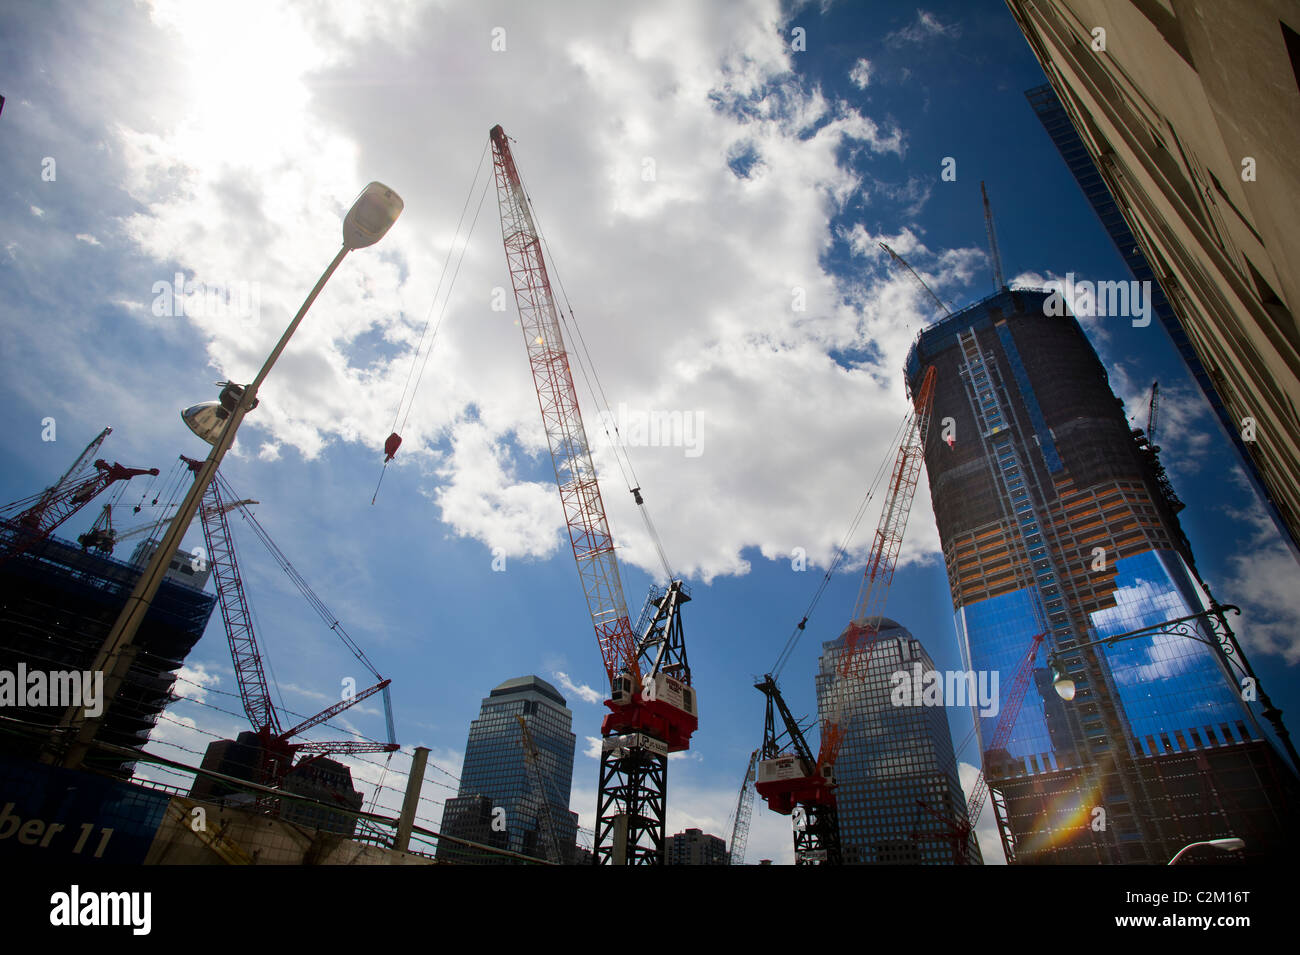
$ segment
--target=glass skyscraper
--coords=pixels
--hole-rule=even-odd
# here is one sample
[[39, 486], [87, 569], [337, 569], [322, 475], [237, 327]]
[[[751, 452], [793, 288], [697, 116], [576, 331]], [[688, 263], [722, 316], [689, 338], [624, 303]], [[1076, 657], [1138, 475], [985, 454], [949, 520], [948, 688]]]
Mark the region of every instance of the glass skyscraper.
[[[835, 718], [846, 734], [835, 763], [836, 799], [842, 855], [845, 864], [981, 864], [980, 851], [972, 833], [956, 834], [967, 812], [944, 706], [911, 705], [923, 701], [911, 692], [912, 678], [934, 672], [933, 662], [919, 641], [896, 622], [883, 618], [865, 670], [842, 682], [837, 675], [845, 637], [824, 643], [816, 683], [820, 719]], [[903, 696], [895, 693], [906, 678], [909, 689], [906, 705], [898, 705]]]
[[[572, 715], [563, 696], [550, 683], [533, 675], [500, 683], [482, 702], [479, 717], [471, 723], [458, 795], [445, 803], [442, 824], [443, 834], [539, 858], [547, 858], [543, 813], [548, 809], [565, 863], [574, 861], [577, 815], [569, 810], [576, 737], [571, 731]], [[509, 859], [445, 842], [439, 844], [438, 859], [451, 862], [488, 864], [504, 862]], [[526, 762], [519, 717], [523, 717], [539, 756], [540, 788]]]
[[[1295, 839], [1293, 777], [1214, 647], [1215, 634], [1199, 620], [1184, 635], [1158, 634], [1105, 645], [1093, 641], [1200, 613], [1208, 606], [1198, 588], [1192, 555], [1176, 515], [1180, 507], [1149, 443], [1129, 426], [1097, 355], [1072, 316], [1052, 316], [1046, 291], [1004, 290], [922, 331], [909, 354], [905, 374], [913, 391], [930, 365], [938, 370], [933, 417], [926, 448], [927, 472], [950, 584], [960, 647], [969, 670], [999, 672], [1004, 692], [1037, 633], [1046, 634], [1010, 741], [993, 753], [997, 716], [977, 718], [983, 762], [1007, 855], [1020, 862], [1165, 862], [1188, 843], [1233, 835], [1247, 840], [1246, 857], [1280, 852]], [[1077, 686], [1069, 703], [1054, 690], [1050, 653]]]

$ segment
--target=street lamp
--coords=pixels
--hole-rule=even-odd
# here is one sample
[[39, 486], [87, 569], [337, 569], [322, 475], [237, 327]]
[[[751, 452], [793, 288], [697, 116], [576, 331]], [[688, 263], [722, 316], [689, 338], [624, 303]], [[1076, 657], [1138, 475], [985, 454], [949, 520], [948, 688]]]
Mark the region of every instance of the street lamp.
[[[1075, 682], [1068, 672], [1062, 658], [1079, 650], [1104, 644], [1109, 646], [1119, 642], [1163, 634], [1184, 637], [1198, 641], [1212, 648], [1229, 674], [1237, 673], [1252, 681], [1263, 715], [1269, 720], [1292, 765], [1292, 772], [1300, 775], [1300, 757], [1281, 718], [1283, 712], [1274, 705], [1251, 667], [1227, 622], [1225, 612], [1241, 615], [1240, 608], [1233, 605], [1221, 605], [1214, 598], [1206, 584], [1201, 582], [1210, 604], [1210, 609], [1142, 628], [1057, 650], [1049, 656], [1054, 688], [1063, 701], [1074, 700], [1076, 689]], [[1199, 627], [1202, 622], [1209, 627], [1215, 639], [1208, 639]]]
[[[42, 761], [76, 769], [81, 765], [129, 669], [134, 654], [133, 641], [171, 561], [199, 507], [201, 499], [233, 441], [241, 420], [257, 403], [256, 393], [305, 315], [348, 252], [373, 245], [383, 237], [401, 213], [404, 201], [391, 189], [378, 182], [370, 182], [357, 197], [346, 216], [342, 228], [343, 245], [315, 285], [251, 384], [246, 387], [226, 382], [218, 402], [208, 402], [188, 408], [182, 415], [188, 427], [214, 446], [197, 472], [193, 484], [99, 651], [93, 668], [104, 673], [103, 712], [97, 717], [88, 717], [85, 706], [67, 708], [51, 745], [42, 756]], [[56, 749], [70, 736], [72, 741], [61, 755]]]
[[1175, 865], [1183, 855], [1193, 849], [1203, 846], [1209, 846], [1225, 852], [1234, 852], [1242, 850], [1245, 846], [1244, 840], [1236, 837], [1230, 837], [1192, 843], [1178, 851], [1167, 865]]
[[1065, 666], [1058, 657], [1056, 653], [1051, 653], [1048, 658], [1054, 689], [1063, 700], [1070, 701], [1074, 699], [1076, 690], [1075, 683], [1066, 670]]

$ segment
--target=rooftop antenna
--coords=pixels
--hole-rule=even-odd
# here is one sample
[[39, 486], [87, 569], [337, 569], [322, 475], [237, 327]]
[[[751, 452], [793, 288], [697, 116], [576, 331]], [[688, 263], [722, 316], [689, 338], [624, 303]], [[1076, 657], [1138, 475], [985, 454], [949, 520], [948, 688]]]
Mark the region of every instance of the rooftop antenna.
[[995, 292], [1007, 288], [995, 232], [989, 199], [985, 187], [985, 183], [981, 181], [981, 191], [983, 199], [984, 213], [990, 248], [995, 282]]

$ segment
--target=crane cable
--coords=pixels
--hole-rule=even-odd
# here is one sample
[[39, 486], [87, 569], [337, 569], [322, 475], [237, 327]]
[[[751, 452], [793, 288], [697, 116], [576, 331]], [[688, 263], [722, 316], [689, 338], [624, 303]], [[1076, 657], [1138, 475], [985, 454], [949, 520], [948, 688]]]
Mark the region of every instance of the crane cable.
[[610, 434], [610, 424], [613, 420], [608, 399], [573, 310], [530, 192], [519, 171], [520, 184], [529, 207], [541, 242], [546, 252], [549, 271], [554, 274], [568, 314], [567, 320], [563, 309], [557, 309], [559, 321], [573, 333], [570, 337], [578, 346], [573, 355], [589, 392], [597, 403], [601, 426], [614, 452], [614, 456], [627, 489], [634, 497], [650, 540], [669, 581], [676, 579], [659, 534], [643, 498], [641, 486], [630, 457], [620, 442], [621, 436], [617, 424], [613, 424], [614, 434]]
[[[769, 672], [774, 679], [778, 678], [805, 630], [807, 623], [827, 588], [834, 573], [847, 556], [849, 546], [893, 458], [892, 454], [886, 454], [883, 459], [864, 497], [860, 503], [842, 539], [831, 563], [828, 567], [800, 621], [794, 627], [774, 665]], [[893, 448], [902, 440], [902, 435], [909, 426], [914, 412], [909, 410], [903, 417], [888, 447]]]
[[[386, 456], [371, 503], [374, 504], [389, 462], [393, 459], [401, 440], [399, 432], [405, 429], [415, 402], [419, 387], [436, 343], [437, 336], [448, 306], [471, 237], [487, 193], [490, 177], [485, 179], [482, 193], [468, 232], [465, 237], [453, 272], [426, 350], [424, 344], [458, 239], [468, 209], [483, 169], [488, 147], [486, 143], [477, 164], [476, 170], [460, 214], [420, 336], [412, 356], [412, 361], [394, 416], [391, 433], [385, 444]], [[424, 359], [420, 360], [420, 352], [424, 350]]]
[[[276, 562], [287, 575], [317, 614], [377, 680], [384, 679], [361, 648], [347, 632], [337, 618], [316, 594], [259, 522], [246, 504], [240, 503], [235, 506]], [[240, 500], [223, 476], [218, 472], [215, 479], [220, 482], [222, 490], [234, 501]]]

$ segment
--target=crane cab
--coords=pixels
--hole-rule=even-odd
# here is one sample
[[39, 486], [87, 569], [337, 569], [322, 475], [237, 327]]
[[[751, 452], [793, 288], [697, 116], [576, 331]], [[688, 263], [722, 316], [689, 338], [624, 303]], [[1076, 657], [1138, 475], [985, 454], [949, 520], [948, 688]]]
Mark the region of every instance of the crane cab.
[[689, 740], [698, 725], [697, 697], [694, 688], [673, 676], [663, 673], [646, 675], [641, 681], [639, 692], [631, 674], [622, 672], [614, 680], [611, 687], [611, 698], [605, 703], [611, 712], [605, 719], [601, 733], [607, 736], [613, 733], [646, 732], [667, 742], [669, 753], [689, 749]]
[[755, 789], [774, 812], [789, 815], [797, 804], [811, 804], [816, 805], [833, 804], [833, 788], [835, 784], [832, 766], [817, 767], [795, 752], [760, 761], [757, 768]]

